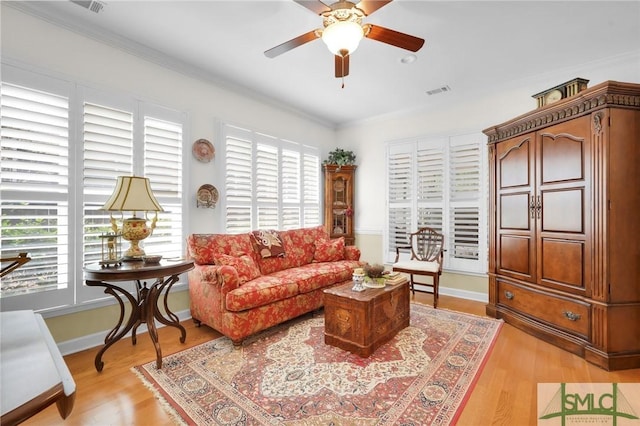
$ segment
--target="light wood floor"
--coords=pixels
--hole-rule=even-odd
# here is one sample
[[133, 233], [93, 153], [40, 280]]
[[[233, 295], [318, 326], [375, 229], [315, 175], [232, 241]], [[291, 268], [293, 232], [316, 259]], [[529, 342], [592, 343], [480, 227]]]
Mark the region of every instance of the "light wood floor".
[[[502, 329], [487, 363], [469, 399], [457, 425], [536, 425], [536, 393], [537, 383], [640, 382], [640, 369], [608, 372], [588, 363], [576, 356], [544, 342], [505, 324]], [[75, 406], [70, 416], [64, 422], [59, 416], [54, 404], [23, 424], [40, 425], [168, 425], [173, 424], [153, 395], [130, 370], [132, 366], [155, 360], [155, 353], [147, 333], [139, 336], [137, 346], [132, 346], [128, 338], [113, 345], [102, 357], [105, 364], [103, 372], [97, 373], [94, 367], [94, 358], [98, 348], [69, 355], [65, 359], [75, 379], [77, 390]], [[220, 336], [217, 332], [205, 326], [196, 328], [190, 320], [182, 323], [187, 329], [187, 339], [185, 344], [179, 343], [179, 333], [175, 328], [167, 327], [158, 330], [163, 354], [170, 354]], [[485, 316], [485, 304], [441, 295], [438, 307]], [[417, 293], [414, 299], [418, 302], [431, 304], [432, 295]]]

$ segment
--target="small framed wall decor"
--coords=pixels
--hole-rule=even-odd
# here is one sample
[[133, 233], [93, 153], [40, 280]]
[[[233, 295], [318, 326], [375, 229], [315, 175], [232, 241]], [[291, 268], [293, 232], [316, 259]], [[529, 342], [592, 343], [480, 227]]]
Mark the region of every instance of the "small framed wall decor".
[[198, 161], [206, 163], [210, 162], [213, 158], [215, 154], [215, 149], [212, 143], [206, 139], [199, 139], [194, 142], [192, 149], [193, 154]]

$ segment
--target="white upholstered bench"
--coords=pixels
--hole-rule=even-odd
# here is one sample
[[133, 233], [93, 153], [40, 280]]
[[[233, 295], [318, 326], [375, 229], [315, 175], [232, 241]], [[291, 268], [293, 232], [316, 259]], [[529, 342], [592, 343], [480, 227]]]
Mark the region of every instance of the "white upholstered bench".
[[62, 419], [66, 418], [71, 412], [74, 405], [76, 384], [41, 315], [27, 310], [25, 311], [10, 311], [0, 313], [0, 377], [1, 425], [17, 424], [27, 419], [55, 402]]

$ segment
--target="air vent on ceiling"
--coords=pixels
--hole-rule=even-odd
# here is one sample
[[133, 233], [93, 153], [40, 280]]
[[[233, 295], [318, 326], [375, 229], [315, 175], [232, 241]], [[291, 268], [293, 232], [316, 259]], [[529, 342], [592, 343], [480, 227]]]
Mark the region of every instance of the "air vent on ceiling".
[[101, 1], [95, 0], [71, 0], [71, 2], [76, 4], [91, 11], [95, 13], [99, 13], [103, 9], [106, 4], [106, 3]]
[[430, 90], [429, 89], [426, 93], [429, 95], [433, 95], [445, 92], [451, 91], [451, 88], [447, 85], [434, 89]]

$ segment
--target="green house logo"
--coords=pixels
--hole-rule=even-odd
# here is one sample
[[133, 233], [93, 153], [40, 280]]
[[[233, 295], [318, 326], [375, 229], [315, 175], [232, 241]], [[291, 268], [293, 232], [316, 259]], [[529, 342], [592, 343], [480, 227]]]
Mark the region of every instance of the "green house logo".
[[[640, 399], [640, 384], [625, 384], [631, 391], [629, 398], [622, 391], [617, 383], [609, 384], [570, 384], [563, 383], [559, 384], [538, 384], [538, 406], [542, 408], [541, 401], [548, 401], [543, 410], [539, 412], [538, 425], [546, 425], [559, 424], [563, 426], [567, 425], [596, 424], [609, 424], [615, 426], [632, 425], [640, 425], [640, 419], [636, 413], [637, 403]], [[630, 401], [635, 401], [635, 409]], [[552, 419], [556, 421], [544, 422]]]

